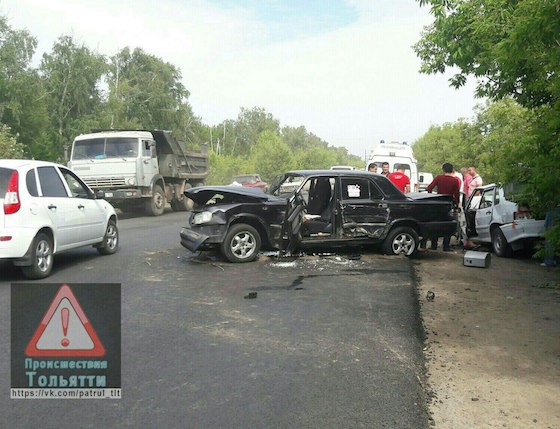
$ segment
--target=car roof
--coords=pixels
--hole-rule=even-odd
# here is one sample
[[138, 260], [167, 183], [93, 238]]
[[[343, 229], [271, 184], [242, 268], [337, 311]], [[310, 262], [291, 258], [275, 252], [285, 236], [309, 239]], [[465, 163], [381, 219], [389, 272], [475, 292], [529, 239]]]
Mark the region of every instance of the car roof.
[[474, 189], [477, 190], [485, 190], [493, 188], [497, 186], [495, 183], [490, 183], [492, 184], [483, 185], [476, 188]]
[[19, 159], [0, 159], [0, 167], [15, 169], [27, 166], [35, 167], [40, 166], [61, 166], [58, 164], [46, 161], [37, 160]]

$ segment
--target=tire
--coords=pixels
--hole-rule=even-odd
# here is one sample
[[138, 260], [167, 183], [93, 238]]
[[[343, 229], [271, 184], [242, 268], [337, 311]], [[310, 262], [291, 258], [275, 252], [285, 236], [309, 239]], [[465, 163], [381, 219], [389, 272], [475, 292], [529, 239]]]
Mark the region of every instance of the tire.
[[49, 276], [52, 270], [54, 260], [53, 251], [53, 244], [51, 238], [47, 235], [43, 233], [39, 233], [34, 239], [32, 245], [32, 264], [29, 266], [25, 266], [21, 267], [24, 276], [29, 279], [41, 279]]
[[409, 227], [396, 227], [389, 232], [383, 243], [382, 248], [384, 253], [392, 255], [404, 254], [406, 256], [412, 256], [417, 252], [419, 241], [418, 235], [414, 229]]
[[155, 185], [153, 189], [152, 196], [150, 200], [146, 202], [146, 214], [153, 216], [161, 216], [164, 212], [166, 202], [166, 198], [162, 188], [158, 185]]
[[261, 238], [256, 229], [249, 225], [245, 224], [236, 224], [231, 226], [221, 246], [221, 251], [224, 257], [230, 262], [237, 263], [249, 262], [255, 260], [257, 257], [261, 247]]
[[503, 233], [499, 227], [495, 227], [491, 232], [492, 246], [495, 254], [500, 257], [511, 257], [513, 253], [511, 245], [507, 241]]
[[119, 234], [117, 226], [115, 220], [109, 220], [102, 243], [97, 249], [98, 253], [102, 255], [109, 255], [114, 254], [117, 250], [119, 242]]

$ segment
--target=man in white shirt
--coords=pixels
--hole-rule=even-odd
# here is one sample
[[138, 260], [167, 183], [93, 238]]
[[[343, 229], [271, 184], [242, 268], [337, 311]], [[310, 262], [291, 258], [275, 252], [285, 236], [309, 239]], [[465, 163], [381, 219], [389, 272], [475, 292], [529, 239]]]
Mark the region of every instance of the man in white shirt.
[[482, 178], [479, 176], [474, 166], [470, 166], [467, 171], [468, 173], [472, 178], [469, 184], [466, 197], [468, 198], [472, 193], [475, 188], [482, 186], [483, 182]]

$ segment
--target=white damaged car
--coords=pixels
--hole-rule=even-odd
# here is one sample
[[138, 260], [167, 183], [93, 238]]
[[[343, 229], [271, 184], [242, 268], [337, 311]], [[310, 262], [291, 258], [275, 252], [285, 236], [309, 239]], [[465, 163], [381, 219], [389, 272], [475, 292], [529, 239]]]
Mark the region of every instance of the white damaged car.
[[497, 184], [489, 184], [475, 189], [467, 200], [461, 221], [463, 232], [469, 240], [475, 243], [491, 244], [495, 254], [501, 257], [509, 257], [516, 251], [523, 249], [531, 249], [536, 241], [544, 239], [545, 225], [545, 220], [534, 219], [530, 211], [519, 207], [517, 203], [507, 200], [502, 186]]

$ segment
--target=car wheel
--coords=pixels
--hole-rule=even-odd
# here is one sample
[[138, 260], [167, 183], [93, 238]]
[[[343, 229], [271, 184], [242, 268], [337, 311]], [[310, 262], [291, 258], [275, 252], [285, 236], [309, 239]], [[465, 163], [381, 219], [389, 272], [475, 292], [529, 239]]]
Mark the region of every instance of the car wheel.
[[499, 227], [497, 227], [492, 230], [491, 234], [492, 242], [492, 246], [495, 254], [500, 257], [511, 257], [513, 252], [511, 246], [507, 241], [503, 233]]
[[419, 241], [418, 235], [414, 229], [409, 227], [398, 227], [391, 230], [383, 242], [383, 252], [387, 254], [395, 254], [393, 255], [403, 254], [406, 256], [411, 256], [415, 254], [417, 250]]
[[102, 243], [97, 249], [98, 253], [102, 255], [107, 255], [114, 254], [117, 250], [119, 242], [119, 235], [117, 226], [115, 220], [109, 220]]
[[249, 225], [243, 224], [234, 224], [229, 230], [221, 247], [222, 253], [227, 260], [235, 263], [255, 261], [261, 246], [261, 238], [256, 229]]
[[155, 185], [153, 189], [152, 196], [146, 203], [146, 211], [148, 215], [155, 216], [161, 216], [164, 212], [166, 202], [166, 198], [162, 188], [158, 185]]
[[39, 233], [33, 240], [32, 249], [32, 264], [29, 266], [23, 266], [22, 269], [24, 276], [30, 279], [40, 279], [49, 276], [52, 270], [54, 260], [53, 259], [53, 244], [49, 236], [43, 233]]

